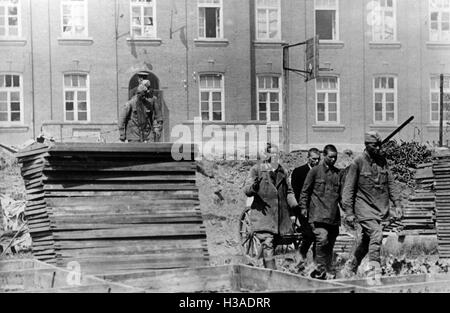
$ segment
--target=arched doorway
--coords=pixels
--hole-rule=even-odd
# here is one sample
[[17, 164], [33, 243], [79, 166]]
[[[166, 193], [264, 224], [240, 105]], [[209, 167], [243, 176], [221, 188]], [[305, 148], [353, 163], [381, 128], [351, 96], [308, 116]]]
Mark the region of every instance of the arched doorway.
[[[146, 71], [141, 71], [139, 72], [134, 74], [130, 80], [129, 83], [129, 90], [128, 88], [129, 94], [129, 98], [130, 100], [133, 95], [133, 90], [138, 87], [139, 81], [139, 77], [142, 76], [144, 80], [149, 80], [151, 84], [151, 87], [155, 93], [156, 96], [158, 96], [160, 91], [159, 86], [159, 80], [157, 76], [150, 72]], [[146, 76], [142, 75], [146, 73]]]

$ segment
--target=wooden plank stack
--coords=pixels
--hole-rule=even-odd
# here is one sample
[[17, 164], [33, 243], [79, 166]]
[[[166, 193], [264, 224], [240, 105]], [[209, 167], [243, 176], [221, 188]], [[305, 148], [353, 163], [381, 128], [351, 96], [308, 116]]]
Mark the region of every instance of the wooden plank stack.
[[448, 150], [439, 153], [435, 156], [435, 160], [433, 166], [433, 172], [435, 176], [436, 200], [436, 226], [438, 238], [438, 250], [441, 258], [450, 258], [450, 154]]
[[430, 163], [418, 165], [415, 177], [416, 187], [412, 195], [410, 195], [404, 211], [404, 216], [401, 222], [405, 234], [424, 235], [435, 235], [436, 231], [435, 222], [436, 218], [435, 201], [434, 176], [432, 168], [434, 164]]
[[72, 261], [77, 261], [80, 265], [83, 273], [98, 274], [187, 267], [207, 265], [209, 261], [206, 239], [206, 234], [199, 206], [198, 190], [195, 177], [196, 171], [192, 145], [185, 146], [185, 155], [192, 157], [187, 161], [175, 161], [171, 154], [172, 144], [56, 144], [50, 148], [45, 159], [43, 174], [44, 191], [50, 223], [49, 227], [53, 236], [57, 265], [65, 266]]
[[47, 208], [44, 194], [43, 177], [44, 159], [48, 154], [49, 146], [42, 144], [36, 143], [21, 151], [16, 155], [18, 162], [22, 165], [21, 170], [21, 174], [25, 183], [27, 204], [25, 210], [25, 216], [27, 220], [27, 224], [32, 240], [32, 251], [35, 258], [48, 263], [55, 263], [56, 259], [55, 251], [54, 240], [50, 226], [50, 214]]

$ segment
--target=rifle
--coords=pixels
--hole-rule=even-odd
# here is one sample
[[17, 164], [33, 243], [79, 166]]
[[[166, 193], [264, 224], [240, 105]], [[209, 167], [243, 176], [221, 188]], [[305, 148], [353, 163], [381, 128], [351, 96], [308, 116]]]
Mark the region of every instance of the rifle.
[[390, 141], [389, 140], [399, 132], [408, 124], [413, 120], [414, 120], [414, 116], [412, 116], [401, 125], [397, 128], [389, 135], [382, 141], [381, 146], [386, 143]]

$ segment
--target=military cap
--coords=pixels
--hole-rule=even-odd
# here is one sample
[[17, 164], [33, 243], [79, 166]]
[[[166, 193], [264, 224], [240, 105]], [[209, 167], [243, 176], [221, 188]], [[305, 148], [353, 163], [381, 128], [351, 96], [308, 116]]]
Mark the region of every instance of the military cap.
[[375, 131], [370, 131], [365, 133], [364, 140], [365, 143], [381, 143], [382, 141], [382, 139], [379, 133]]

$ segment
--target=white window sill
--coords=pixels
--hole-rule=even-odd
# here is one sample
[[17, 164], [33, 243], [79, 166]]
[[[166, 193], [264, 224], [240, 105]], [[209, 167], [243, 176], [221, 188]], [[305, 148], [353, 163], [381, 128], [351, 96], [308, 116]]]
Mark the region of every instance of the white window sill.
[[158, 38], [139, 37], [129, 37], [126, 39], [128, 44], [133, 44], [151, 46], [160, 46], [162, 43], [162, 39]]
[[[425, 126], [428, 130], [437, 131], [438, 131], [440, 126], [439, 127], [439, 122], [431, 122], [431, 123]], [[448, 121], [443, 121], [443, 127], [445, 132], [446, 127], [450, 126], [446, 123], [449, 123], [450, 125], [450, 121], [446, 122]]]
[[65, 121], [61, 122], [55, 121], [45, 121], [41, 124], [47, 126], [54, 125], [58, 126], [60, 125], [65, 126], [63, 125], [74, 126], [81, 126], [85, 125], [92, 126], [106, 126], [117, 125], [117, 122], [101, 122], [81, 121]]
[[400, 49], [402, 45], [401, 44], [400, 42], [396, 41], [372, 41], [370, 42], [369, 43], [369, 47], [375, 49]]
[[253, 41], [255, 47], [260, 48], [277, 48], [287, 44], [287, 42], [279, 40], [257, 40]]
[[320, 40], [319, 43], [319, 48], [332, 49], [341, 49], [344, 47], [344, 43], [343, 41], [333, 40]]
[[394, 124], [383, 124], [379, 123], [381, 124], [373, 124], [369, 125], [369, 128], [372, 129], [386, 131], [392, 131], [396, 129], [400, 125]]
[[27, 132], [29, 131], [29, 127], [25, 125], [21, 124], [16, 125], [10, 124], [0, 124], [0, 132], [16, 133], [17, 132]]
[[312, 127], [314, 131], [334, 132], [341, 132], [345, 130], [345, 125], [341, 124], [316, 124], [312, 126]]
[[430, 41], [429, 40], [426, 44], [427, 48], [432, 49], [450, 49], [450, 42], [431, 41]]
[[224, 38], [198, 38], [193, 40], [196, 46], [228, 46], [229, 44], [229, 40]]
[[25, 46], [27, 42], [27, 41], [25, 38], [21, 37], [18, 37], [14, 38], [0, 38], [0, 46]]
[[57, 39], [60, 45], [92, 45], [94, 41], [92, 37], [58, 37]]

